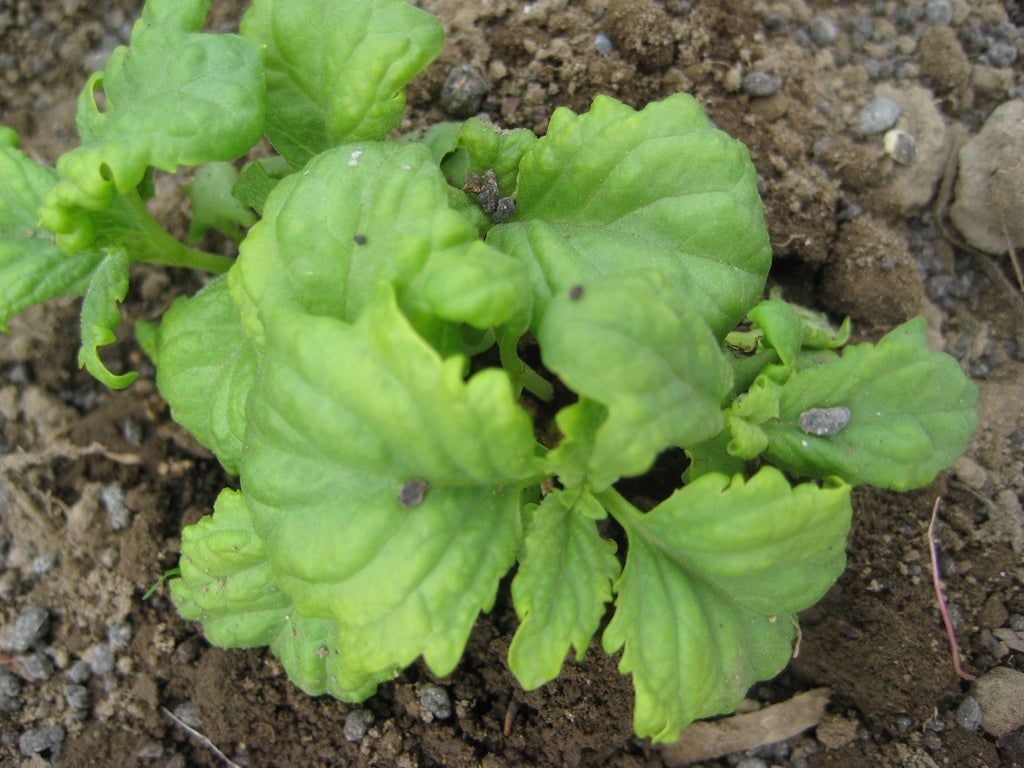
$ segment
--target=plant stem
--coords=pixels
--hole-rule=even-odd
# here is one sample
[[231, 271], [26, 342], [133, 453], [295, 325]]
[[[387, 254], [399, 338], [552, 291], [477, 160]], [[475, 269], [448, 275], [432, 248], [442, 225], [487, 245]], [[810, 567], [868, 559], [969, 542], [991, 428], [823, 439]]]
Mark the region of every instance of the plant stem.
[[150, 248], [140, 254], [130, 255], [133, 261], [201, 270], [220, 274], [227, 271], [234, 262], [232, 258], [189, 247], [172, 236], [155, 220], [138, 193], [127, 196], [139, 228]]
[[629, 530], [629, 523], [643, 514], [617, 491], [612, 486], [605, 490], [595, 494], [598, 501], [603, 505], [606, 510], [624, 529]]
[[508, 336], [502, 336], [498, 341], [500, 359], [503, 366], [520, 388], [524, 388], [539, 399], [545, 402], [549, 402], [554, 399], [554, 385], [535, 371], [519, 358], [514, 342]]

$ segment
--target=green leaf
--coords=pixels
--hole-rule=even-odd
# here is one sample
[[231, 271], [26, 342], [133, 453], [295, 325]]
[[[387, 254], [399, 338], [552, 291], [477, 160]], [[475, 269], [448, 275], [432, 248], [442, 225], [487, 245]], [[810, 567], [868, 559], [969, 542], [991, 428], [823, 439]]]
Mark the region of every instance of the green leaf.
[[160, 325], [158, 343], [157, 384], [161, 394], [170, 406], [172, 418], [186, 428], [200, 444], [214, 452], [228, 471], [237, 474], [246, 422], [245, 406], [256, 375], [258, 359], [255, 347], [245, 332], [239, 312], [229, 296], [227, 276], [222, 276], [213, 281], [192, 298], [178, 298], [165, 314]]
[[353, 324], [281, 310], [267, 317], [267, 351], [250, 401], [241, 473], [243, 491], [279, 583], [302, 615], [338, 619], [338, 654], [350, 661], [340, 684], [353, 688], [351, 676], [406, 666], [421, 654], [436, 675], [448, 674], [457, 662], [478, 612], [491, 607], [499, 581], [511, 566], [521, 544], [521, 490], [540, 481], [530, 419], [514, 400], [506, 373], [490, 368], [463, 382], [464, 359], [444, 359], [413, 331], [388, 291], [382, 291]]
[[345, 700], [361, 701], [371, 695], [377, 683], [390, 678], [394, 670], [387, 670], [368, 676], [361, 686], [345, 690], [338, 681], [343, 663], [336, 650], [337, 622], [331, 619], [302, 617], [295, 610], [292, 600], [280, 590], [268, 561], [264, 544], [254, 532], [250, 515], [239, 492], [226, 489], [217, 497], [214, 513], [183, 530], [179, 577], [169, 581], [172, 599], [183, 618], [199, 621], [208, 640], [219, 647], [244, 648], [269, 645], [294, 683], [311, 696], [326, 693]]
[[563, 437], [558, 446], [546, 455], [545, 465], [550, 473], [557, 475], [563, 486], [569, 488], [581, 487], [587, 480], [589, 463], [594, 450], [599, 430], [607, 419], [608, 411], [604, 406], [585, 397], [577, 402], [558, 411], [555, 418], [557, 426]]
[[554, 112], [546, 136], [536, 141], [522, 157], [516, 196], [517, 212], [512, 222], [492, 227], [487, 242], [522, 261], [528, 267], [535, 301], [532, 328], [540, 323], [551, 297], [596, 277], [626, 274], [643, 267], [659, 268], [680, 297], [696, 308], [720, 339], [759, 301], [770, 262], [770, 247], [757, 188], [755, 171], [744, 146], [712, 126], [692, 96], [679, 94], [636, 111], [611, 98], [598, 95], [588, 113], [577, 115], [565, 107]]
[[[257, 47], [235, 35], [199, 33], [208, 8], [206, 0], [148, 0], [141, 19], [133, 28], [130, 45], [116, 48], [103, 71], [93, 74], [79, 98], [78, 123], [83, 145], [61, 157], [56, 167], [62, 179], [49, 193], [39, 213], [42, 224], [58, 235], [58, 242], [66, 252], [73, 253], [91, 244], [101, 228], [92, 216], [110, 206], [116, 196], [134, 192], [144, 179], [150, 166], [173, 173], [178, 167], [236, 158], [253, 146], [262, 135], [264, 115], [264, 85]], [[106, 109], [99, 107], [96, 94], [102, 89]]]
[[206, 231], [211, 229], [219, 232], [237, 245], [243, 237], [242, 229], [250, 227], [256, 222], [257, 218], [251, 209], [233, 196], [232, 191], [240, 175], [230, 162], [217, 162], [205, 165], [198, 170], [192, 183], [184, 189], [191, 202], [192, 214], [188, 235], [189, 243], [199, 243]]
[[645, 515], [618, 499], [599, 498], [625, 528], [629, 541], [626, 565], [616, 585], [616, 612], [603, 637], [604, 649], [611, 654], [624, 647], [619, 670], [632, 674], [636, 695], [634, 726], [637, 735], [669, 743], [693, 720], [733, 711], [753, 683], [776, 675], [790, 659], [796, 624], [794, 614], [818, 601], [842, 571], [845, 563], [844, 542], [851, 522], [849, 487], [843, 484], [790, 486], [779, 471], [766, 467], [748, 481], [716, 474], [703, 475]]
[[445, 40], [442, 26], [434, 16], [402, 0], [255, 0], [242, 20], [241, 33], [263, 49], [267, 84], [267, 136], [278, 151], [295, 167], [303, 166], [313, 156], [345, 142], [383, 139], [398, 125], [405, 107], [403, 87], [439, 53]]
[[[766, 458], [797, 475], [815, 477], [838, 475], [853, 484], [867, 484], [901, 490], [925, 486], [961, 454], [974, 432], [977, 419], [977, 390], [953, 358], [927, 348], [924, 319], [917, 318], [893, 330], [875, 345], [863, 344], [845, 348], [842, 357], [795, 372], [781, 388], [779, 418], [763, 424], [769, 439]], [[799, 417], [810, 409], [849, 408], [849, 422], [836, 434], [819, 436], [804, 432]]]
[[[523, 156], [538, 139], [532, 131], [522, 128], [507, 130], [473, 117], [462, 124], [457, 141], [457, 146], [466, 152], [468, 160], [467, 170], [481, 174], [488, 170], [495, 171], [500, 191], [503, 195], [514, 196], [517, 190], [519, 167]], [[461, 187], [465, 179], [464, 175], [456, 184]]]
[[675, 301], [675, 295], [656, 272], [647, 271], [592, 280], [552, 299], [538, 333], [544, 364], [575, 392], [607, 408], [607, 420], [597, 429], [587, 471], [588, 479], [595, 491], [605, 488], [621, 476], [638, 475], [648, 470], [659, 452], [671, 446], [685, 446], [709, 438], [722, 428], [721, 401], [730, 388], [730, 371], [719, 346], [697, 310]]
[[114, 389], [122, 389], [130, 385], [138, 376], [134, 371], [118, 375], [111, 373], [98, 355], [98, 348], [116, 342], [115, 330], [121, 325], [121, 314], [118, 306], [126, 297], [129, 285], [129, 260], [123, 250], [109, 250], [92, 274], [82, 304], [80, 323], [81, 345], [78, 356], [78, 363], [103, 384]]
[[291, 168], [284, 159], [278, 156], [256, 159], [245, 165], [231, 190], [232, 195], [240, 202], [262, 215], [266, 199], [280, 180], [291, 173]]
[[444, 351], [462, 351], [458, 325], [463, 322], [485, 331], [522, 312], [531, 297], [522, 265], [478, 241], [475, 226], [448, 207], [446, 183], [424, 146], [412, 144], [368, 142], [346, 145], [319, 155], [300, 172], [282, 180], [267, 200], [264, 216], [242, 243], [239, 261], [231, 274], [232, 292], [242, 311], [243, 320], [259, 345], [264, 342], [260, 311], [285, 304], [313, 314], [351, 321], [358, 316], [382, 281], [395, 287], [401, 305], [419, 332]]
[[792, 306], [786, 302], [776, 299], [770, 299], [761, 302], [748, 313], [749, 319], [763, 330], [765, 340], [778, 354], [783, 364], [787, 366], [793, 365], [800, 350], [802, 329], [800, 317]]
[[525, 554], [510, 588], [520, 624], [509, 649], [509, 666], [524, 689], [531, 690], [557, 677], [570, 645], [575, 648], [577, 661], [582, 659], [605, 611], [605, 604], [611, 600], [611, 585], [621, 571], [613, 543], [600, 537], [594, 520], [605, 517], [605, 511], [589, 493], [575, 494], [556, 491], [548, 495], [533, 515], [526, 535]]
[[43, 198], [56, 182], [56, 174], [50, 169], [34, 162], [17, 148], [17, 135], [10, 129], [0, 125], [0, 179], [4, 180], [0, 188], [0, 332], [7, 332], [6, 321], [30, 306], [59, 296], [83, 293], [89, 275], [102, 258], [102, 253], [92, 251], [67, 257], [55, 245], [50, 234], [37, 226], [35, 214]]

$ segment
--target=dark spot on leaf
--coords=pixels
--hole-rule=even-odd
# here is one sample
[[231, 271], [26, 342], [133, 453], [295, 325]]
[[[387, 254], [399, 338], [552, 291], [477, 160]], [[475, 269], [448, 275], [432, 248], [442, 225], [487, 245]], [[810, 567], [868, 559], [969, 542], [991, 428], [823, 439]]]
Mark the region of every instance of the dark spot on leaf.
[[516, 205], [514, 200], [510, 197], [503, 197], [498, 200], [494, 211], [491, 217], [493, 222], [497, 224], [508, 222], [516, 212]]
[[364, 245], [368, 242], [366, 237], [362, 234], [358, 234], [353, 237], [354, 242], [358, 245]]
[[577, 301], [582, 298], [584, 291], [583, 285], [578, 284], [571, 287], [569, 291], [569, 298], [573, 301]]
[[807, 410], [800, 414], [799, 421], [800, 427], [803, 432], [810, 435], [822, 437], [836, 435], [846, 426], [852, 413], [845, 405], [827, 408], [815, 408]]
[[415, 507], [422, 503], [425, 493], [429, 488], [429, 484], [425, 479], [417, 478], [403, 484], [398, 495], [398, 500], [403, 507], [410, 508]]

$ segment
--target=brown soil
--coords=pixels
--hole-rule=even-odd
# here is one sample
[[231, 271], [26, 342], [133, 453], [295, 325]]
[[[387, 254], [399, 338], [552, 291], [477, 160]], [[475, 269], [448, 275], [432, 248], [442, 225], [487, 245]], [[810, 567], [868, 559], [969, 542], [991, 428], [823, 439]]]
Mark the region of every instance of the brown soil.
[[[436, 95], [451, 64], [468, 61], [487, 74], [492, 89], [481, 109], [501, 124], [543, 130], [555, 105], [584, 109], [599, 91], [638, 106], [678, 90], [693, 91], [716, 123], [748, 144], [760, 174], [776, 260], [773, 278], [792, 300], [858, 319], [858, 334], [873, 337], [917, 312], [929, 318], [934, 342], [956, 356], [977, 381], [982, 397], [981, 426], [963, 461], [927, 489], [905, 495], [859, 490], [847, 572], [822, 603], [802, 616], [801, 654], [784, 674], [750, 692], [753, 708], [823, 684], [832, 688], [830, 727], [759, 753], [767, 763], [788, 766], [1024, 766], [1022, 748], [958, 728], [953, 714], [968, 688], [954, 676], [930, 581], [925, 536], [933, 500], [943, 496], [942, 562], [967, 668], [979, 673], [1000, 664], [1024, 670], [1024, 660], [993, 633], [1024, 612], [1021, 492], [1024, 488], [1024, 315], [1009, 264], [958, 248], [931, 207], [896, 195], [902, 170], [882, 152], [880, 136], [862, 137], [850, 129], [878, 82], [930, 87], [946, 122], [976, 130], [1020, 78], [1020, 68], [985, 73], [967, 30], [992, 28], [1009, 13], [1024, 24], [1018, 4], [959, 0], [950, 30], [917, 33], [896, 23], [896, 10], [922, 2], [789, 2], [610, 0], [463, 3], [456, 0], [425, 0], [450, 32], [445, 53], [410, 90], [409, 128], [442, 118]], [[50, 681], [24, 684], [20, 711], [0, 713], [0, 765], [19, 764], [18, 736], [27, 729], [60, 722], [68, 734], [53, 762], [62, 766], [221, 765], [210, 749], [170, 720], [165, 711], [190, 701], [207, 738], [239, 765], [452, 767], [662, 766], [659, 751], [631, 734], [632, 687], [596, 646], [556, 682], [527, 694], [516, 685], [503, 660], [516, 621], [507, 596], [479, 622], [459, 670], [441, 682], [452, 695], [456, 713], [445, 722], [425, 722], [416, 689], [432, 678], [417, 664], [367, 703], [376, 723], [360, 744], [344, 739], [342, 728], [348, 705], [299, 693], [268, 653], [212, 650], [160, 593], [145, 603], [141, 595], [176, 559], [180, 529], [207, 513], [218, 490], [231, 478], [170, 419], [145, 361], [130, 340], [118, 351], [143, 377], [125, 393], [110, 393], [76, 369], [75, 303], [61, 302], [22, 315], [0, 348], [0, 623], [7, 623], [25, 604], [47, 606], [53, 619], [46, 648], [58, 669]], [[74, 142], [74, 95], [86, 76], [127, 33], [140, 1], [16, 0], [0, 4], [0, 122], [16, 127], [32, 155], [51, 162]], [[66, 669], [122, 622], [133, 629], [112, 673], [87, 681], [92, 707], [84, 714], [65, 704]], [[126, 311], [129, 316], [155, 318], [177, 294], [197, 287], [194, 275], [139, 270]], [[783, 90], [767, 98], [751, 98], [741, 90], [742, 75], [755, 68], [784, 76]], [[838, 25], [838, 38], [825, 48], [797, 40], [816, 13], [827, 11]], [[114, 532], [99, 497], [110, 483], [123, 488], [131, 525]], [[239, 2], [217, 3], [216, 25], [236, 20]], [[607, 58], [594, 49], [598, 31], [610, 35], [617, 47]], [[858, 38], [856, 19], [872, 20], [874, 37]], [[871, 60], [891, 66], [873, 80]], [[21, 675], [18, 656], [0, 660]], [[737, 756], [705, 766], [737, 764]]]

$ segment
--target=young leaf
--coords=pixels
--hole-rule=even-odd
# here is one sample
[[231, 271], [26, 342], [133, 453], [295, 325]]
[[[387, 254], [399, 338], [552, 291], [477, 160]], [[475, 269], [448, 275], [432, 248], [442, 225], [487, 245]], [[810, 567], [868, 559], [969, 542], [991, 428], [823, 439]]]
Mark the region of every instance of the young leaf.
[[802, 329], [800, 317], [792, 306], [786, 302], [776, 299], [770, 299], [761, 302], [748, 313], [748, 317], [762, 329], [767, 343], [776, 350], [783, 364], [787, 366], [793, 365], [800, 350]]
[[345, 142], [383, 139], [398, 126], [406, 102], [403, 87], [439, 53], [445, 40], [442, 26], [435, 17], [403, 0], [254, 0], [242, 21], [241, 34], [263, 48], [267, 85], [267, 136], [276, 149], [297, 169], [313, 156]]
[[[793, 373], [780, 390], [779, 417], [762, 425], [770, 441], [765, 454], [768, 459], [796, 475], [813, 477], [840, 476], [852, 484], [868, 484], [902, 490], [924, 486], [961, 454], [973, 434], [977, 417], [977, 389], [950, 356], [927, 349], [924, 319], [917, 318], [893, 330], [875, 345], [863, 344], [845, 348], [843, 356]], [[850, 420], [833, 434], [814, 435], [801, 427], [801, 416], [812, 409], [848, 408]]]
[[605, 604], [611, 600], [611, 585], [621, 570], [612, 542], [600, 537], [594, 520], [605, 517], [605, 511], [589, 493], [574, 494], [557, 491], [549, 494], [533, 513], [527, 532], [524, 556], [511, 586], [512, 596], [520, 624], [509, 649], [509, 666], [524, 689], [531, 690], [557, 677], [570, 644], [575, 648], [577, 661], [582, 659], [605, 611]]
[[263, 340], [259, 310], [286, 304], [315, 314], [353, 321], [369, 302], [379, 281], [394, 285], [401, 306], [419, 332], [445, 351], [459, 351], [458, 323], [466, 323], [482, 330], [501, 324], [528, 305], [530, 294], [523, 266], [479, 241], [474, 225], [448, 207], [447, 186], [425, 147], [415, 144], [366, 142], [335, 148], [315, 158], [299, 173], [282, 180], [267, 200], [263, 220], [252, 229], [242, 245], [240, 258], [229, 279], [245, 323], [259, 345]]
[[214, 452], [228, 471], [237, 474], [245, 427], [245, 405], [256, 375], [257, 353], [242, 324], [240, 314], [229, 295], [227, 277], [221, 275], [192, 298], [178, 298], [165, 314], [160, 325], [158, 341], [157, 382], [160, 392], [171, 407], [172, 418], [190, 431], [199, 443]]
[[85, 368], [99, 381], [114, 389], [122, 389], [130, 385], [138, 376], [134, 371], [118, 375], [111, 373], [98, 355], [98, 348], [116, 342], [116, 330], [122, 321], [119, 306], [127, 294], [129, 283], [129, 260], [123, 250], [109, 250], [92, 274], [82, 304], [80, 323], [81, 335], [81, 345], [78, 356], [79, 366]]
[[291, 168], [283, 158], [276, 156], [257, 159], [245, 165], [238, 177], [231, 190], [231, 194], [241, 203], [262, 215], [266, 199], [280, 180], [291, 173]]
[[[217, 160], [229, 160], [244, 154], [262, 135], [264, 115], [264, 82], [257, 47], [235, 35], [199, 33], [208, 8], [206, 0], [148, 0], [141, 19], [133, 29], [129, 46], [116, 48], [104, 70], [93, 75], [79, 98], [78, 123], [84, 145], [62, 156], [56, 166], [62, 180], [50, 191], [39, 213], [42, 224], [58, 235], [58, 242], [66, 252], [73, 253], [92, 243], [100, 229], [92, 215], [110, 206], [115, 196], [133, 192], [143, 180], [150, 166], [173, 173], [179, 165], [197, 165]], [[106, 108], [99, 108], [97, 94], [102, 89]]]
[[88, 251], [68, 258], [55, 245], [50, 234], [36, 226], [36, 212], [43, 198], [56, 182], [56, 174], [50, 169], [36, 163], [17, 149], [18, 141], [16, 133], [0, 125], [0, 178], [4, 182], [0, 187], [0, 332], [7, 332], [6, 322], [25, 308], [61, 295], [76, 294], [84, 291], [89, 275], [103, 257], [99, 251]]
[[208, 229], [218, 231], [237, 245], [243, 237], [242, 228], [251, 227], [257, 219], [251, 209], [231, 194], [240, 175], [230, 162], [218, 162], [205, 165], [198, 170], [192, 183], [184, 189], [191, 202], [192, 214], [188, 235], [189, 243], [198, 243]]
[[[521, 128], [509, 130], [504, 130], [474, 117], [462, 123], [456, 145], [467, 153], [468, 163], [466, 170], [481, 174], [488, 170], [493, 170], [496, 175], [499, 188], [503, 195], [515, 195], [517, 189], [519, 168], [522, 157], [538, 139], [531, 130]], [[462, 185], [464, 178], [456, 181], [458, 186]]]
[[333, 616], [339, 621], [338, 650], [352, 674], [406, 666], [421, 654], [435, 673], [445, 675], [456, 665], [478, 612], [490, 608], [500, 579], [512, 565], [521, 543], [520, 499], [523, 488], [540, 480], [530, 419], [514, 400], [507, 375], [491, 368], [462, 381], [463, 359], [443, 359], [410, 327], [389, 291], [382, 291], [353, 324], [281, 310], [267, 317], [267, 351], [250, 401], [241, 472], [242, 490], [279, 582], [303, 616]]
[[744, 146], [712, 126], [692, 96], [679, 94], [636, 111], [609, 97], [598, 95], [588, 113], [577, 115], [565, 107], [555, 111], [546, 134], [521, 156], [515, 220], [491, 228], [487, 242], [527, 264], [535, 299], [532, 327], [538, 326], [551, 298], [599, 275], [618, 275], [647, 267], [660, 269], [683, 301], [691, 302], [720, 339], [724, 337], [760, 298], [770, 261], [770, 248], [753, 166]]
[[772, 677], [789, 661], [796, 627], [793, 615], [817, 601], [841, 573], [845, 563], [844, 542], [851, 522], [849, 487], [843, 484], [790, 486], [780, 471], [765, 467], [748, 481], [709, 473], [683, 488], [646, 515], [617, 498], [605, 504], [625, 529], [629, 543], [625, 568], [616, 585], [616, 612], [603, 637], [604, 650], [612, 654], [624, 646], [619, 670], [632, 674], [636, 695], [634, 726], [637, 734], [662, 742], [672, 741], [692, 720], [733, 711], [754, 682]]
[[722, 428], [721, 401], [730, 388], [730, 371], [719, 346], [698, 311], [675, 300], [676, 296], [656, 272], [640, 271], [631, 274], [591, 280], [552, 299], [538, 333], [544, 364], [577, 393], [607, 408], [607, 419], [597, 430], [586, 473], [594, 490], [603, 489], [622, 476], [643, 474], [650, 467], [658, 453], [671, 446], [685, 446], [709, 438]]

